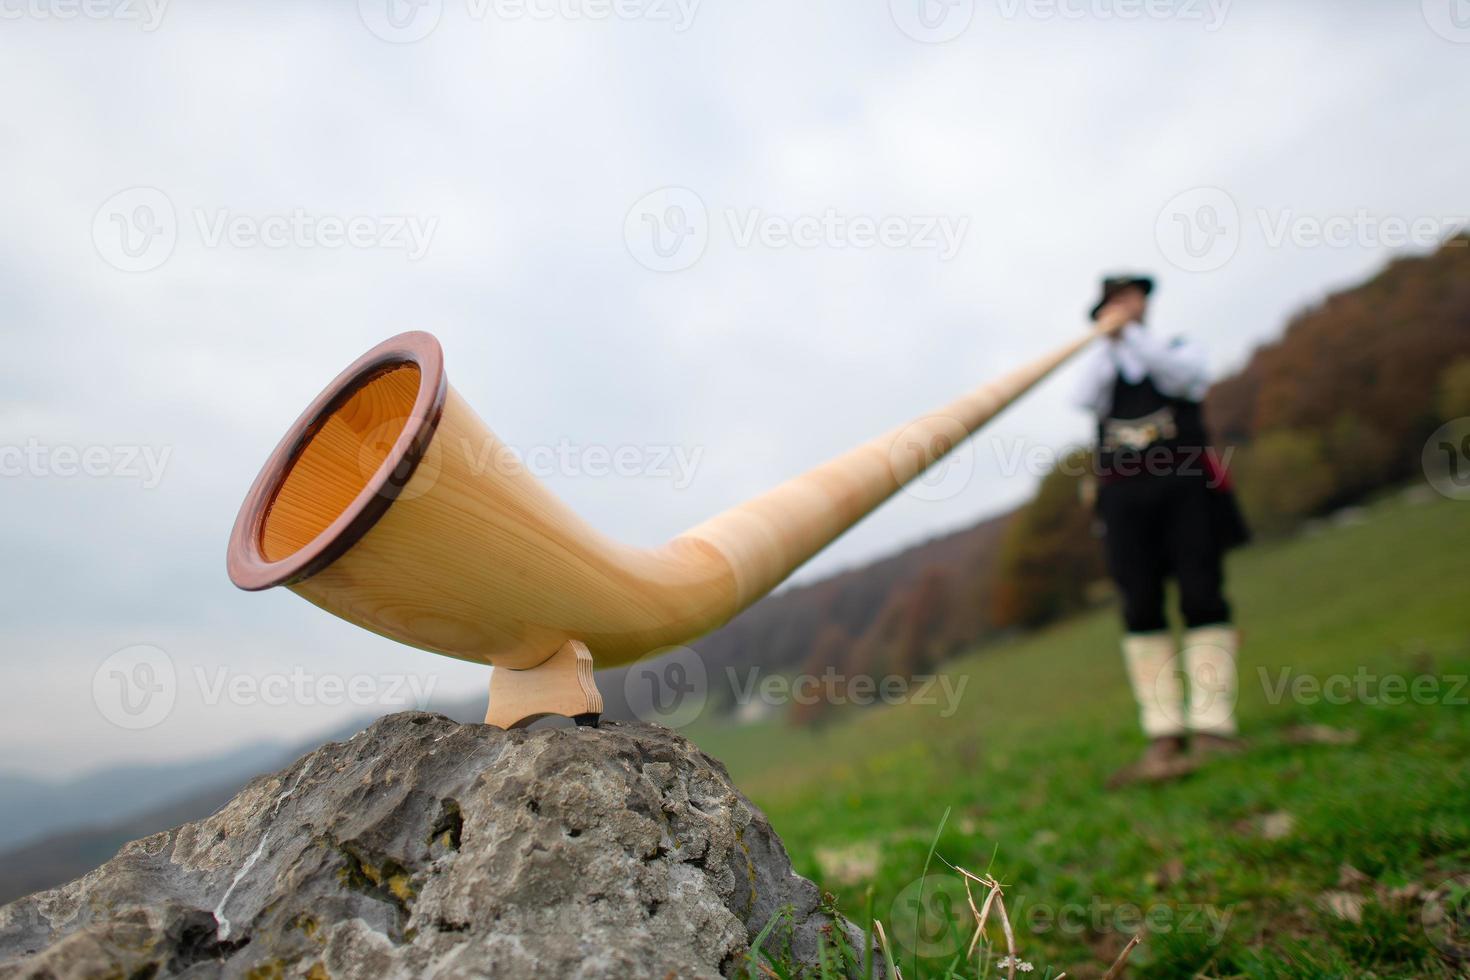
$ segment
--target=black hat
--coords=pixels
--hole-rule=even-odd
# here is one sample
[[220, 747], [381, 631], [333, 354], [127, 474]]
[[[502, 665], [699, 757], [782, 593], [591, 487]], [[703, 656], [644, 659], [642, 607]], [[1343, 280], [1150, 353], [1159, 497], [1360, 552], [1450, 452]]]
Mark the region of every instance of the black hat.
[[1091, 319], [1096, 320], [1102, 310], [1116, 295], [1130, 288], [1137, 288], [1142, 290], [1145, 296], [1151, 295], [1154, 287], [1154, 280], [1150, 277], [1125, 275], [1105, 278], [1102, 283], [1102, 295], [1100, 299], [1091, 311]]

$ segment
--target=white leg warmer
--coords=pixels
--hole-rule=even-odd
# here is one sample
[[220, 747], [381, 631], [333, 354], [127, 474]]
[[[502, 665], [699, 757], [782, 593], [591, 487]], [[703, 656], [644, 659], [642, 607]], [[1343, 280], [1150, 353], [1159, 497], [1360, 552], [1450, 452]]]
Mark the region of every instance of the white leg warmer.
[[1237, 665], [1238, 635], [1230, 626], [1209, 626], [1186, 631], [1184, 642], [1184, 662], [1190, 688], [1188, 721], [1191, 731], [1234, 737], [1237, 728], [1234, 712], [1238, 695]]
[[1184, 698], [1172, 636], [1168, 632], [1127, 634], [1123, 640], [1123, 652], [1132, 689], [1139, 707], [1141, 728], [1148, 737], [1155, 738], [1182, 735], [1185, 731]]

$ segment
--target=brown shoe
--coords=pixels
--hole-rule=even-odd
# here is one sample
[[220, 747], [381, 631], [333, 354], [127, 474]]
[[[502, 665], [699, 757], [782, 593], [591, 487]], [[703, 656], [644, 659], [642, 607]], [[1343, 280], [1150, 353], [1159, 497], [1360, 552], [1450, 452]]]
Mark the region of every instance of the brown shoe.
[[1109, 780], [1107, 786], [1111, 790], [1138, 783], [1159, 783], [1179, 778], [1193, 772], [1198, 763], [1186, 750], [1186, 739], [1182, 736], [1170, 736], [1152, 739], [1139, 760], [1114, 774]]
[[1195, 733], [1191, 739], [1191, 750], [1193, 755], [1200, 759], [1216, 756], [1231, 756], [1241, 754], [1247, 747], [1246, 743], [1238, 737], [1208, 733]]

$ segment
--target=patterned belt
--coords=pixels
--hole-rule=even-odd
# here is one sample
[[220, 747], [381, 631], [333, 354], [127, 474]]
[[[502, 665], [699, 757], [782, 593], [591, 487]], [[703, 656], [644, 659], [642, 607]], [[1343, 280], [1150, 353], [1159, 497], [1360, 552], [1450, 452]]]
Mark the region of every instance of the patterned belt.
[[1122, 450], [1140, 451], [1160, 442], [1172, 440], [1178, 438], [1178, 429], [1173, 409], [1167, 406], [1145, 416], [1131, 419], [1109, 418], [1103, 422], [1100, 447], [1103, 452], [1116, 452]]

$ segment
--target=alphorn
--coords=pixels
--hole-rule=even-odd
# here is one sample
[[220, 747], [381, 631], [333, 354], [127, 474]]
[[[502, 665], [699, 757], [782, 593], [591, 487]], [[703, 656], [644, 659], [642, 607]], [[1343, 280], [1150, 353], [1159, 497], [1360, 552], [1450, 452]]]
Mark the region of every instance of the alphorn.
[[531, 475], [447, 382], [440, 344], [426, 332], [403, 333], [373, 348], [342, 372], [311, 404], [282, 439], [249, 490], [231, 533], [226, 566], [234, 585], [249, 591], [283, 585], [336, 616], [394, 640], [443, 655], [493, 666], [486, 723], [510, 728], [556, 713], [593, 725], [603, 709], [592, 668], [622, 665], [705, 634], [767, 594], [807, 560], [911, 481], [1104, 331], [1095, 330], [951, 402], [694, 527], [659, 548], [639, 549], [616, 542], [590, 527]]

